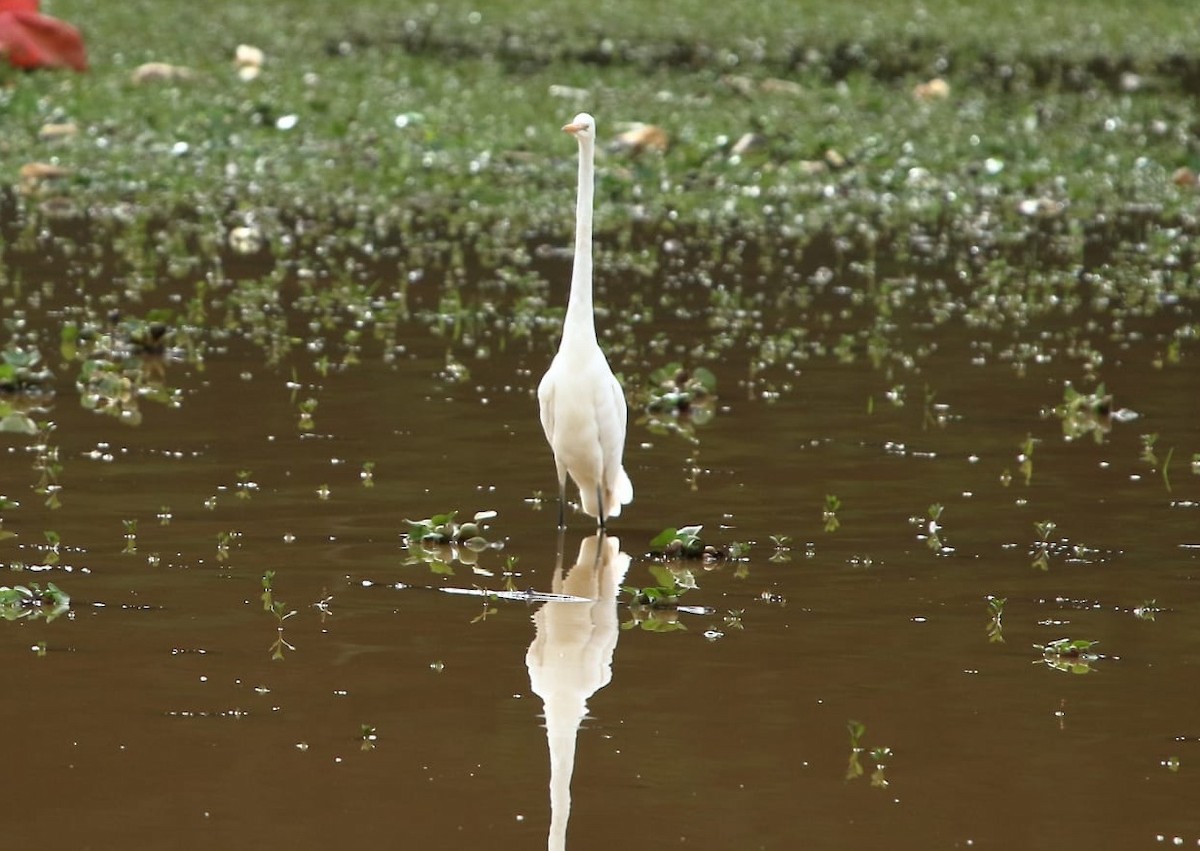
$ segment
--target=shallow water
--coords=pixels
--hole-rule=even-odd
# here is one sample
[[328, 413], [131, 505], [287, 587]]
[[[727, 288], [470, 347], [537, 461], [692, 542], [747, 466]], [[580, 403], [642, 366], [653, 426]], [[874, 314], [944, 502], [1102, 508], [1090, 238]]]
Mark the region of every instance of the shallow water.
[[[1197, 312], [1195, 297], [1119, 339], [1103, 312], [983, 333], [953, 321], [936, 327], [900, 322], [883, 363], [833, 355], [839, 332], [858, 323], [826, 292], [806, 311], [761, 312], [763, 329], [815, 326], [826, 350], [750, 375], [755, 345], [735, 345], [707, 363], [718, 378], [718, 411], [693, 442], [631, 422], [626, 459], [636, 496], [602, 543], [579, 513], [558, 540], [552, 463], [538, 424], [532, 389], [550, 357], [551, 339], [490, 346], [486, 359], [412, 321], [400, 325], [401, 352], [365, 345], [361, 363], [320, 375], [301, 348], [271, 366], [260, 349], [235, 334], [196, 361], [167, 362], [162, 380], [183, 392], [177, 409], [144, 400], [136, 428], [81, 408], [69, 366], [58, 364], [50, 441], [58, 450], [61, 509], [43, 506], [31, 437], [2, 435], [2, 492], [22, 505], [5, 513], [6, 584], [52, 581], [72, 596], [69, 617], [3, 623], [9, 841], [66, 848], [139, 847], [376, 847], [605, 848], [629, 842], [720, 848], [1128, 848], [1200, 845], [1196, 663], [1200, 656], [1200, 476], [1193, 467], [1200, 382], [1190, 362], [1155, 364], [1157, 351]], [[619, 585], [651, 586], [649, 542], [662, 528], [696, 523], [711, 544], [750, 543], [744, 560], [690, 565], [699, 587], [680, 598], [687, 609], [655, 615], [686, 630], [641, 629]], [[684, 353], [714, 337], [706, 289], [664, 286], [673, 303], [618, 343], [613, 315], [601, 319], [616, 368], [632, 377], [663, 361], [639, 353], [652, 333]], [[1089, 324], [1113, 405], [1138, 414], [1068, 441], [1053, 409], [1087, 373], [1068, 352], [1070, 331]], [[484, 535], [504, 545], [439, 574], [404, 542], [405, 520], [495, 510]], [[1034, 647], [1063, 637], [1098, 641], [1088, 674], [1051, 669]], [[297, 614], [280, 622], [262, 602], [264, 572], [273, 570], [272, 597]], [[632, 293], [605, 280], [600, 298], [621, 310]], [[472, 371], [466, 382], [444, 376], [447, 350]], [[837, 530], [825, 530], [826, 495], [838, 497]], [[939, 541], [929, 544], [930, 506], [941, 505]], [[300, 402], [316, 398], [311, 429], [300, 428]], [[998, 626], [988, 613], [988, 595], [1006, 600]], [[50, 529], [60, 537], [56, 564], [42, 541]], [[1033, 566], [1044, 533], [1047, 570]], [[1149, 460], [1140, 435], [1159, 434]], [[854, 751], [849, 722], [865, 726]], [[1010, 353], [1035, 345], [1043, 358]]]

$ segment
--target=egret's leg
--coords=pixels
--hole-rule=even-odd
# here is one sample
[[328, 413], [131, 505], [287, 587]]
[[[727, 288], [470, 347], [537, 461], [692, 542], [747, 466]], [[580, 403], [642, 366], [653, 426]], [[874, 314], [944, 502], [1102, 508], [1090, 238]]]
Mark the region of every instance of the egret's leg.
[[565, 475], [560, 478], [559, 498], [559, 508], [558, 529], [563, 531], [566, 527], [565, 520], [566, 484]]
[[599, 484], [597, 484], [597, 507], [598, 525], [599, 529], [604, 530], [606, 529], [606, 520], [604, 512], [604, 505], [602, 495], [602, 490]]
[[559, 594], [563, 593], [563, 573], [564, 551], [564, 529], [560, 527], [557, 536], [556, 561], [551, 587], [553, 592]]

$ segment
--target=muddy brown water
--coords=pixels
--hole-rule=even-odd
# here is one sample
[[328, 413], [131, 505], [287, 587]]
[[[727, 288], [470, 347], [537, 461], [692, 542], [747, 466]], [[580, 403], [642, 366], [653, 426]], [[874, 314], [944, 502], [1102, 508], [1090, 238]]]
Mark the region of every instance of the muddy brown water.
[[[818, 356], [802, 362], [773, 403], [748, 386], [744, 355], [717, 361], [719, 411], [694, 444], [631, 423], [626, 457], [636, 496], [602, 542], [578, 513], [559, 544], [551, 465], [532, 391], [551, 354], [548, 339], [472, 361], [469, 382], [444, 380], [447, 341], [405, 324], [403, 354], [390, 364], [368, 348], [360, 365], [319, 377], [296, 352], [277, 367], [236, 337], [207, 354], [203, 365], [167, 364], [168, 383], [184, 391], [178, 409], [144, 401], [138, 427], [84, 410], [64, 368], [48, 418], [61, 463], [61, 509], [43, 508], [28, 437], [2, 435], [2, 492], [22, 506], [5, 514], [7, 583], [52, 581], [72, 596], [71, 616], [1, 624], [6, 765], [5, 846], [171, 848], [610, 848], [632, 843], [685, 848], [1143, 848], [1200, 846], [1200, 477], [1192, 468], [1200, 390], [1194, 363], [1153, 365], [1176, 321], [1125, 346], [1112, 342], [1101, 374], [1118, 405], [1140, 416], [1068, 442], [1052, 409], [1080, 368], [1063, 355], [1019, 371], [1001, 357], [979, 357], [979, 334], [953, 323], [937, 332], [938, 348], [908, 375]], [[744, 562], [690, 565], [699, 587], [683, 596], [682, 630], [659, 632], [637, 626], [620, 584], [651, 586], [649, 542], [662, 528], [692, 523], [714, 544], [751, 543]], [[497, 512], [485, 534], [504, 545], [438, 574], [403, 544], [404, 521], [451, 510]], [[1090, 674], [1053, 669], [1034, 647], [1061, 638], [1096, 640]], [[654, 330], [684, 341], [704, 334], [704, 322], [661, 313]], [[279, 625], [261, 602], [264, 572], [274, 570], [273, 597], [297, 613]], [[1041, 521], [1052, 521], [1048, 570], [1033, 567]], [[529, 600], [450, 592], [502, 591], [506, 566]], [[988, 595], [1005, 599], [998, 641], [989, 639]], [[298, 428], [298, 400], [317, 398], [312, 431]], [[930, 505], [942, 504], [938, 551], [927, 541]], [[826, 495], [839, 498], [836, 531], [824, 530]], [[1157, 465], [1141, 457], [1143, 433], [1157, 433]], [[60, 537], [58, 563], [47, 566], [44, 531]], [[1027, 435], [1036, 440], [1028, 482], [1019, 457]], [[1020, 331], [1055, 350], [1052, 328]], [[904, 383], [903, 407], [884, 394]], [[924, 384], [944, 408], [925, 408]], [[848, 723], [864, 725], [855, 752]], [[373, 488], [360, 476], [373, 461]]]

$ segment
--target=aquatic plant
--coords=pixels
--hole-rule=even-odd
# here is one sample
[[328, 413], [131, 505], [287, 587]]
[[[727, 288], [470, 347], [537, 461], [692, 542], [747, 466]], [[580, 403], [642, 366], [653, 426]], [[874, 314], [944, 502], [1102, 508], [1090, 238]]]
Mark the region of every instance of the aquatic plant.
[[276, 636], [269, 648], [270, 658], [274, 661], [284, 660], [286, 651], [293, 651], [297, 648], [284, 638], [284, 622], [297, 614], [297, 610], [289, 610], [286, 603], [275, 598], [273, 581], [275, 577], [275, 571], [267, 569], [262, 576], [261, 581], [262, 590], [261, 599], [264, 611], [268, 612], [275, 618], [276, 626]]
[[31, 347], [23, 349], [13, 346], [0, 352], [0, 393], [7, 394], [24, 393], [33, 391], [42, 392], [52, 392], [51, 383], [54, 377], [52, 372], [44, 366], [40, 366], [42, 358], [40, 352], [35, 348]]
[[53, 583], [48, 582], [44, 589], [35, 582], [28, 585], [0, 586], [0, 618], [9, 621], [40, 618], [49, 622], [70, 611], [70, 597]]
[[453, 564], [457, 562], [470, 567], [475, 573], [491, 575], [488, 571], [478, 565], [479, 556], [486, 551], [503, 549], [503, 541], [490, 541], [483, 535], [490, 531], [486, 522], [496, 516], [496, 511], [483, 510], [475, 513], [471, 521], [457, 522], [457, 511], [448, 512], [417, 521], [405, 520], [409, 530], [404, 535], [408, 554], [404, 564], [427, 564], [432, 572], [445, 575], [454, 575]]
[[651, 554], [660, 557], [681, 557], [700, 558], [704, 555], [705, 545], [699, 535], [703, 527], [699, 525], [679, 527], [678, 529], [671, 527], [663, 530], [650, 542]]
[[1155, 621], [1157, 613], [1163, 611], [1158, 605], [1156, 600], [1151, 599], [1143, 602], [1133, 609], [1133, 615], [1140, 620], [1147, 621]]
[[989, 643], [1004, 643], [1002, 619], [1006, 598], [999, 598], [992, 595], [985, 596], [989, 618], [986, 629]]
[[838, 530], [840, 526], [840, 521], [837, 514], [841, 507], [841, 500], [835, 495], [826, 495], [822, 512], [822, 519], [824, 531], [829, 532], [834, 532]]
[[734, 543], [726, 547], [720, 547], [705, 543], [700, 536], [703, 525], [690, 525], [677, 528], [669, 527], [663, 530], [650, 541], [650, 557], [661, 560], [680, 559], [698, 559], [710, 562], [742, 559], [748, 547], [744, 544]]
[[1091, 640], [1061, 638], [1043, 645], [1032, 645], [1043, 654], [1033, 664], [1042, 664], [1055, 670], [1076, 674], [1087, 674], [1095, 671], [1094, 663], [1101, 658], [1098, 654], [1091, 652], [1091, 648], [1099, 642]]
[[629, 604], [654, 608], [674, 608], [683, 594], [697, 587], [694, 576], [691, 571], [683, 568], [674, 568], [658, 564], [651, 564], [648, 569], [658, 584], [644, 587], [625, 585], [621, 586], [621, 591], [630, 595]]
[[701, 425], [711, 420], [715, 403], [716, 377], [710, 370], [701, 366], [688, 369], [678, 362], [672, 362], [655, 370], [650, 374], [644, 405], [647, 412], [659, 415], [688, 416], [693, 424]]
[[426, 544], [459, 544], [478, 552], [494, 545], [481, 534], [487, 528], [480, 523], [496, 516], [494, 511], [482, 511], [475, 514], [473, 520], [460, 523], [456, 522], [457, 510], [415, 521], [405, 520], [409, 528], [407, 535], [410, 540]]
[[128, 554], [137, 553], [137, 518], [121, 520], [125, 531], [123, 537], [125, 542], [121, 553]]
[[928, 548], [938, 554], [946, 554], [954, 550], [944, 544], [940, 535], [942, 527], [939, 521], [945, 508], [940, 504], [936, 503], [930, 505], [927, 512], [929, 520], [924, 524], [926, 532], [925, 539]]
[[59, 446], [50, 443], [50, 438], [57, 426], [52, 422], [43, 421], [38, 423], [33, 445], [34, 455], [33, 469], [39, 473], [37, 482], [33, 487], [34, 492], [45, 497], [44, 503], [47, 508], [54, 509], [61, 507], [60, 493], [62, 488], [59, 482], [59, 476], [62, 471], [62, 466], [59, 460]]
[[[470, 623], [473, 624], [483, 622], [493, 615], [498, 611], [495, 602], [498, 599], [496, 595], [484, 592], [483, 596], [482, 611], [471, 619]], [[485, 591], [477, 586], [476, 590]]]
[[1036, 521], [1034, 525], [1039, 537], [1034, 543], [1031, 553], [1034, 557], [1032, 564], [1033, 568], [1045, 571], [1049, 569], [1050, 562], [1051, 546], [1049, 535], [1057, 528], [1057, 524], [1052, 521]]
[[1069, 441], [1088, 434], [1092, 435], [1097, 444], [1102, 443], [1112, 426], [1113, 402], [1112, 395], [1106, 392], [1105, 384], [1101, 383], [1090, 393], [1082, 393], [1075, 389], [1070, 382], [1065, 382], [1063, 402], [1052, 410], [1061, 419], [1064, 438]]
[[891, 748], [886, 746], [875, 746], [868, 752], [861, 742], [867, 727], [858, 721], [852, 719], [847, 722], [850, 744], [850, 752], [845, 779], [849, 781], [861, 777], [866, 772], [862, 763], [862, 757], [865, 752], [875, 764], [870, 777], [870, 785], [874, 788], [886, 788], [890, 785], [886, 777], [886, 764], [893, 754]]

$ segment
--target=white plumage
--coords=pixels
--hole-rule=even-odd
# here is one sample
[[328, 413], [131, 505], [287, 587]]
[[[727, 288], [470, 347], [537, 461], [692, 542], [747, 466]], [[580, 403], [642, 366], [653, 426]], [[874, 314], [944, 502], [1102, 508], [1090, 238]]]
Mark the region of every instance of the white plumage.
[[576, 137], [579, 149], [578, 187], [575, 250], [569, 300], [559, 349], [537, 389], [542, 426], [553, 452], [558, 475], [560, 498], [559, 527], [565, 526], [565, 487], [568, 474], [579, 488], [582, 509], [604, 528], [608, 518], [619, 516], [622, 506], [633, 499], [633, 489], [622, 463], [627, 420], [627, 409], [624, 393], [598, 344], [593, 313], [592, 238], [592, 216], [594, 185], [595, 120], [583, 112], [562, 129]]

